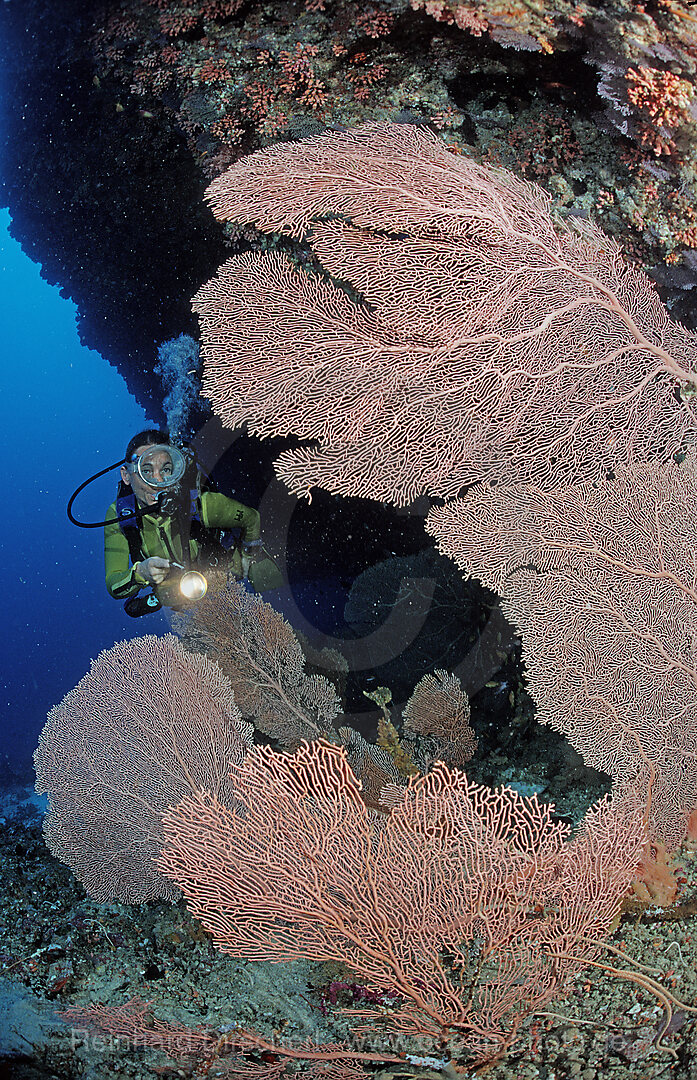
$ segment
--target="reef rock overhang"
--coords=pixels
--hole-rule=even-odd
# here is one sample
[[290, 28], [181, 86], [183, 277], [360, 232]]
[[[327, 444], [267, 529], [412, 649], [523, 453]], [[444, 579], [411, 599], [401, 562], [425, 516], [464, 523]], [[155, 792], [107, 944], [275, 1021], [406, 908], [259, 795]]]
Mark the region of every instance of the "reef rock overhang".
[[41, 0], [2, 4], [0, 46], [3, 147], [2, 203], [10, 208], [13, 235], [28, 255], [41, 266], [42, 276], [77, 304], [80, 339], [118, 369], [130, 391], [154, 419], [159, 415], [160, 387], [153, 370], [159, 342], [195, 328], [188, 299], [226, 256], [220, 229], [201, 199], [205, 184], [184, 140], [165, 114], [153, 118], [144, 110], [95, 92], [89, 36], [93, 27], [90, 5], [78, 0], [63, 0], [57, 5]]

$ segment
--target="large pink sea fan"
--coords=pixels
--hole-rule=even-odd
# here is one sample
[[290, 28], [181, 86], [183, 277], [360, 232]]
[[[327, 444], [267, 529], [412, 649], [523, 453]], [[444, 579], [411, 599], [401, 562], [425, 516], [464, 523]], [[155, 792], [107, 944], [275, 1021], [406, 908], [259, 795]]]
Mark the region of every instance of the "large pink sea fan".
[[378, 823], [366, 806], [343, 749], [319, 741], [288, 755], [256, 747], [232, 773], [239, 802], [231, 810], [205, 791], [187, 797], [164, 818], [166, 840], [158, 867], [183, 890], [189, 906], [223, 952], [246, 959], [340, 961], [362, 982], [395, 998], [389, 1010], [366, 1003], [358, 1014], [394, 1032], [429, 1039], [469, 1058], [488, 1058], [512, 1043], [522, 1018], [544, 1005], [585, 962], [597, 955], [597, 939], [608, 933], [640, 858], [645, 836], [637, 808], [602, 802], [590, 810], [577, 836], [570, 840], [568, 827], [554, 821], [551, 808], [508, 789], [495, 791], [469, 782], [464, 774], [437, 761], [432, 771], [400, 791], [389, 816]]
[[202, 330], [205, 393], [227, 427], [243, 424], [260, 437], [295, 434], [311, 444], [281, 455], [276, 470], [294, 492], [306, 495], [314, 485], [339, 493], [406, 503], [421, 493], [450, 497], [475, 480], [534, 482], [550, 487], [575, 474], [596, 481], [621, 461], [666, 459], [697, 431], [693, 409], [677, 395], [679, 385], [697, 385], [697, 336], [671, 321], [646, 275], [625, 263], [618, 246], [590, 222], [557, 219], [543, 190], [508, 173], [450, 153], [437, 137], [415, 126], [381, 123], [267, 148], [235, 164], [209, 187], [208, 199], [219, 218], [306, 240], [318, 262], [319, 272], [307, 272], [282, 253], [248, 253], [230, 258], [193, 299]]
[[93, 899], [137, 902], [158, 897], [173, 899], [180, 895], [171, 882], [156, 870], [153, 861], [162, 847], [161, 817], [167, 808], [201, 787], [229, 806], [235, 797], [229, 779], [230, 766], [241, 762], [251, 742], [252, 726], [242, 721], [227, 680], [211, 660], [185, 652], [175, 638], [149, 635], [120, 643], [100, 654], [89, 672], [49, 714], [35, 754], [37, 792], [49, 794], [49, 812], [43, 828], [51, 852], [70, 867]]

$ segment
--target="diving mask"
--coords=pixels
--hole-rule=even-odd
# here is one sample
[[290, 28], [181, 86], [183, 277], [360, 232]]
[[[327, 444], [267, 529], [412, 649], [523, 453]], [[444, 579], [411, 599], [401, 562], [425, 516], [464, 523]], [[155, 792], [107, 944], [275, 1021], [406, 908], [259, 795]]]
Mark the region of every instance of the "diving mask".
[[166, 491], [176, 486], [183, 477], [187, 464], [186, 458], [180, 449], [173, 445], [167, 444], [157, 444], [148, 447], [140, 456], [134, 455], [128, 466], [129, 470], [137, 474], [146, 485], [155, 491]]

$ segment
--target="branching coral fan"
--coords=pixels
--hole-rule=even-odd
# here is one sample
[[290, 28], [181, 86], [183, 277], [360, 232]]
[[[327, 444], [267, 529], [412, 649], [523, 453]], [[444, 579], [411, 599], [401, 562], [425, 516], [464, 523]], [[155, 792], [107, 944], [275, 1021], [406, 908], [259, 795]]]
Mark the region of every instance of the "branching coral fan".
[[291, 433], [314, 444], [281, 455], [276, 471], [294, 492], [305, 495], [316, 485], [337, 493], [407, 503], [421, 493], [452, 497], [465, 485], [484, 479], [539, 482], [549, 487], [573, 475], [598, 480], [623, 459], [668, 459], [697, 428], [694, 410], [676, 396], [679, 385], [697, 385], [697, 337], [670, 320], [647, 277], [624, 262], [618, 247], [593, 224], [555, 221], [547, 196], [536, 186], [448, 151], [435, 136], [414, 126], [379, 124], [269, 148], [233, 166], [208, 188], [208, 200], [219, 218], [306, 239], [327, 274], [352, 286], [352, 295], [328, 277], [300, 272], [285, 255], [252, 253], [232, 257], [195, 297], [203, 344], [203, 390], [227, 426], [246, 424], [260, 437]]
[[117, 644], [94, 660], [91, 670], [49, 715], [35, 754], [37, 790], [49, 795], [49, 811], [43, 827], [50, 851], [70, 867], [92, 897], [102, 902], [112, 899], [135, 903], [158, 897], [177, 899], [178, 891], [155, 870], [153, 860], [162, 847], [161, 814], [187, 792], [204, 786], [228, 805], [234, 799], [228, 773], [230, 762], [241, 761], [251, 743], [252, 728], [242, 720], [227, 681], [215, 664], [206, 657], [188, 654], [172, 635], [161, 638], [150, 635]]
[[[526, 581], [526, 603], [509, 601], [511, 616], [531, 643], [531, 678], [542, 715], [564, 731], [587, 757], [650, 802], [653, 833], [675, 847], [697, 802], [697, 761], [693, 752], [696, 671], [686, 627], [694, 622], [690, 561], [697, 537], [688, 465], [669, 476], [663, 466], [697, 431], [695, 412], [678, 390], [697, 384], [697, 336], [670, 320], [646, 276], [624, 264], [619, 249], [594, 226], [556, 222], [541, 190], [504, 172], [451, 156], [436, 138], [413, 127], [373, 125], [262, 152], [231, 169], [209, 187], [208, 197], [218, 216], [307, 240], [325, 270], [354, 289], [352, 294], [328, 278], [302, 273], [281, 255], [248, 254], [230, 259], [194, 299], [203, 334], [204, 386], [221, 418], [232, 427], [245, 421], [259, 435], [294, 433], [314, 444], [282, 454], [277, 473], [299, 494], [317, 487], [403, 503], [423, 492], [449, 497], [472, 483], [508, 484], [501, 499], [479, 493], [430, 513], [429, 524], [443, 550], [466, 570], [511, 593]], [[543, 575], [559, 554], [559, 536], [565, 536], [567, 554], [588, 551], [570, 574]], [[502, 583], [502, 555], [515, 540], [514, 566], [532, 566]], [[530, 552], [517, 523], [537, 514], [533, 536], [549, 536]], [[533, 644], [552, 627], [565, 650], [560, 681], [558, 650]], [[654, 521], [637, 525], [649, 491], [658, 494]], [[608, 657], [626, 657], [621, 680], [609, 686]], [[685, 524], [674, 553], [667, 534], [673, 518]], [[613, 487], [597, 489], [625, 463], [628, 470]], [[588, 503], [586, 511], [570, 512], [573, 499]], [[473, 528], [473, 506], [481, 511], [482, 526]]]
[[426, 1039], [468, 1059], [485, 1060], [511, 1044], [523, 1018], [550, 999], [573, 973], [596, 954], [598, 941], [613, 923], [643, 847], [643, 830], [635, 808], [601, 803], [590, 811], [579, 834], [569, 842], [569, 829], [552, 820], [551, 810], [510, 790], [494, 791], [469, 783], [464, 775], [437, 763], [432, 772], [404, 789], [386, 821], [376, 829], [341, 749], [317, 742], [289, 756], [258, 747], [232, 775], [240, 802], [231, 813], [213, 796], [203, 792], [186, 800], [164, 817], [166, 841], [157, 867], [177, 884], [219, 948], [233, 956], [281, 961], [302, 957], [342, 961], [364, 983], [393, 997], [390, 1010], [365, 1004], [359, 1012], [363, 1019], [408, 1037]]

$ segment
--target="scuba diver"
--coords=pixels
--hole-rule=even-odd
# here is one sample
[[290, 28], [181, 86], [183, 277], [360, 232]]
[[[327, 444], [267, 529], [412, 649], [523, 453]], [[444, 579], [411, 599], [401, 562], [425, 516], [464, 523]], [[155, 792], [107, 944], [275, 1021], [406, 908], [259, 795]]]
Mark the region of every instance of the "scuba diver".
[[[127, 445], [125, 458], [90, 478], [73, 494], [67, 508], [70, 520], [82, 527], [104, 527], [106, 587], [112, 597], [124, 601], [127, 614], [136, 617], [164, 606], [180, 611], [205, 594], [207, 587], [205, 571], [218, 565], [239, 580], [247, 582], [256, 591], [281, 585], [281, 574], [265, 552], [260, 535], [260, 517], [258, 511], [207, 487], [189, 449], [174, 446], [165, 432], [149, 429], [136, 434]], [[87, 523], [75, 520], [71, 507], [79, 492], [97, 477], [120, 466], [120, 480], [116, 500], [110, 505], [104, 523]], [[144, 596], [138, 595], [148, 587], [153, 590]]]

